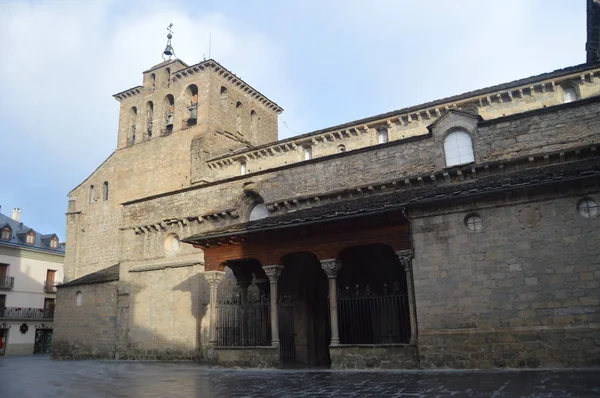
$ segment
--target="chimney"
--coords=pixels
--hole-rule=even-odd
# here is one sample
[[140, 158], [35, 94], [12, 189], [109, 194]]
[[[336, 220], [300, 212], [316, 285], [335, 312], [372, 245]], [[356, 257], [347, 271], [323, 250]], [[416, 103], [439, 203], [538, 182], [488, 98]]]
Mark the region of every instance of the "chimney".
[[21, 222], [21, 209], [19, 208], [13, 208], [12, 213], [12, 219], [18, 222]]

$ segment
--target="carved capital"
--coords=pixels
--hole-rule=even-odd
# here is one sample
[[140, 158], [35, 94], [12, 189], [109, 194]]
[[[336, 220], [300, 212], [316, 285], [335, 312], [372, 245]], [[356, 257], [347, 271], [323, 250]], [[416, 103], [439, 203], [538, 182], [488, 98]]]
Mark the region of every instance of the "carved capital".
[[278, 280], [284, 268], [282, 265], [271, 265], [269, 266], [264, 266], [263, 269], [270, 281], [270, 283], [277, 283]]
[[412, 269], [412, 252], [408, 250], [405, 250], [401, 251], [397, 251], [396, 254], [401, 264], [404, 268], [406, 272], [410, 272]]
[[324, 271], [326, 274], [328, 278], [336, 278], [338, 273], [341, 268], [341, 261], [338, 259], [326, 259], [320, 261], [321, 265], [321, 267]]
[[211, 287], [215, 287], [219, 285], [224, 278], [225, 277], [225, 273], [221, 271], [205, 271], [204, 274], [206, 280]]

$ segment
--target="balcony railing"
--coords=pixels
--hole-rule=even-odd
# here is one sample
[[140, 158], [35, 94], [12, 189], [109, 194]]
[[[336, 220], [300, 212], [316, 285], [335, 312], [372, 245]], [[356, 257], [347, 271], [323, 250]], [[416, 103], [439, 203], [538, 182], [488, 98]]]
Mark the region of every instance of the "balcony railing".
[[54, 315], [54, 310], [52, 309], [30, 308], [18, 307], [0, 307], [0, 319], [53, 319]]
[[55, 281], [45, 281], [44, 284], [44, 291], [47, 293], [56, 293]]
[[9, 290], [13, 288], [14, 286], [14, 277], [13, 277], [5, 276], [7, 277], [0, 278], [0, 290]]

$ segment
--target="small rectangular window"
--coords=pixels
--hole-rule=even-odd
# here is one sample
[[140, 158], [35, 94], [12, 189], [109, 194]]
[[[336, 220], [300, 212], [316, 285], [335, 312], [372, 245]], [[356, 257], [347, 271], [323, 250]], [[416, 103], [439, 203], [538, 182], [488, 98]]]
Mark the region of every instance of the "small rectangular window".
[[308, 146], [307, 146], [305, 147], [304, 148], [304, 160], [308, 160], [312, 159], [312, 147]]

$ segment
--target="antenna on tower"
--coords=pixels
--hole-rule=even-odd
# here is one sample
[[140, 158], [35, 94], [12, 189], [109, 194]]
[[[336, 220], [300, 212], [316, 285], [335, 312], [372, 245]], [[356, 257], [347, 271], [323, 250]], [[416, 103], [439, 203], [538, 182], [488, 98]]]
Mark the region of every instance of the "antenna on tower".
[[163, 52], [162, 56], [163, 60], [169, 59], [170, 60], [172, 56], [176, 56], [173, 48], [171, 44], [171, 40], [173, 36], [172, 28], [173, 24], [171, 22], [167, 29], [169, 32], [167, 35], [167, 44], [165, 49]]
[[208, 58], [211, 59], [211, 32], [209, 32], [209, 45]]

